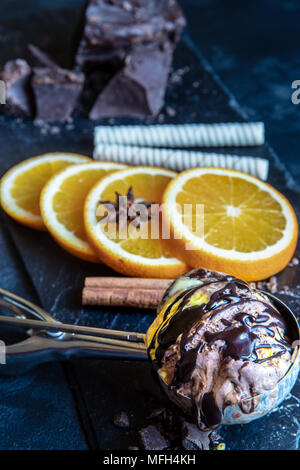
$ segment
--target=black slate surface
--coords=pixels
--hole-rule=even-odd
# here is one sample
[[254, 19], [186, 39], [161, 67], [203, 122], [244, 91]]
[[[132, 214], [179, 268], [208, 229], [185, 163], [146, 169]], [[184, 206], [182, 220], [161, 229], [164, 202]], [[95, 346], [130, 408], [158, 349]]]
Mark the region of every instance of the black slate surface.
[[[29, 391], [44, 397], [42, 383], [50, 396], [47, 402], [50, 407], [53, 402], [53, 414], [61, 419], [62, 427], [69, 421], [61, 414], [57, 394], [61, 392], [70, 416], [69, 423], [78, 431], [72, 431], [72, 448], [82, 448], [123, 449], [134, 443], [135, 436], [116, 429], [111, 423], [115, 412], [127, 410], [138, 427], [145, 419], [150, 397], [163, 400], [159, 389], [152, 377], [150, 365], [146, 363], [78, 360], [63, 365], [63, 372], [60, 365], [44, 365], [40, 372], [33, 372], [19, 379], [12, 379], [9, 383], [10, 390], [14, 391], [18, 383], [22, 386], [30, 379]], [[80, 308], [80, 293], [85, 275], [112, 274], [110, 270], [101, 265], [92, 265], [76, 259], [66, 253], [45, 233], [36, 232], [17, 224], [2, 214], [2, 219], [28, 273], [34, 288], [28, 282], [28, 290], [21, 288], [19, 293], [39, 302], [56, 317], [63, 321], [128, 330], [145, 331], [153, 318], [153, 313], [114, 309]], [[166, 117], [164, 122], [214, 122], [243, 120], [239, 106], [233, 96], [226, 94], [218, 78], [186, 35], [175, 56], [174, 69], [188, 66], [189, 70], [184, 75], [182, 83], [170, 84], [167, 94], [167, 105], [176, 109], [177, 114], [172, 118]], [[60, 132], [54, 135], [48, 132], [44, 134], [30, 122], [0, 117], [0, 138], [2, 143], [1, 174], [13, 164], [27, 157], [45, 152], [60, 150], [91, 154], [93, 124], [78, 115], [72, 125], [60, 126]], [[222, 433], [230, 449], [293, 449], [298, 447], [300, 419], [299, 381], [291, 397], [276, 412], [261, 420], [244, 426], [223, 427]], [[288, 197], [294, 205], [299, 216], [299, 189], [293, 179], [286, 171], [273, 151], [267, 145], [259, 148], [243, 149], [229, 149], [231, 153], [269, 157], [271, 165], [270, 181]], [[281, 285], [292, 284], [293, 289], [281, 296], [299, 315], [299, 273], [296, 267], [285, 269], [280, 278]], [[49, 436], [48, 446], [41, 437], [39, 443], [21, 438], [22, 430], [17, 437], [17, 446], [25, 448], [57, 447], [68, 448], [67, 439], [54, 432], [55, 424], [48, 423], [56, 437]], [[42, 21], [33, 41], [42, 45], [45, 35], [43, 25], [49, 28], [49, 20], [38, 16], [35, 11], [32, 22]], [[66, 24], [76, 16], [71, 10], [71, 5], [66, 9], [62, 2], [56, 2], [58, 9], [64, 8]], [[5, 253], [3, 257], [3, 270], [11, 262]], [[14, 272], [21, 276], [22, 264], [19, 260]], [[25, 403], [26, 411], [34, 413], [29, 400]], [[22, 52], [22, 47], [16, 38], [16, 52]], [[73, 401], [65, 389], [68, 384], [73, 394]], [[79, 419], [86, 441], [80, 431], [77, 419]], [[45, 8], [51, 12], [50, 3], [44, 2]], [[15, 403], [21, 402], [21, 396], [15, 395]], [[37, 373], [39, 389], [33, 375]], [[30, 37], [29, 30], [24, 32], [26, 38]], [[21, 421], [22, 427], [26, 425], [25, 418]], [[73, 6], [83, 2], [72, 1]], [[20, 17], [19, 24], [21, 29], [23, 23]], [[9, 288], [9, 282], [2, 286]], [[195, 88], [195, 82], [199, 83], [199, 87]]]
[[189, 31], [193, 39], [225, 83], [238, 100], [242, 109], [251, 120], [263, 120], [266, 125], [267, 137], [271, 139], [272, 146], [296, 178], [300, 179], [299, 135], [300, 123], [300, 106], [292, 103], [290, 94], [294, 91], [291, 87], [293, 81], [299, 79], [300, 56], [299, 51], [299, 35], [300, 3], [296, 0], [275, 1], [271, 0], [254, 0], [242, 3], [238, 0], [183, 0], [182, 4], [189, 21]]
[[[87, 445], [84, 433], [81, 428], [74, 400], [61, 363], [53, 363], [45, 367], [41, 366], [24, 375], [16, 377], [0, 377], [0, 450], [7, 449], [21, 450], [26, 449], [86, 449]], [[34, 302], [39, 302], [31, 281], [3, 223], [0, 223], [0, 259], [1, 287], [14, 292]], [[16, 338], [16, 334], [11, 332], [11, 337]]]

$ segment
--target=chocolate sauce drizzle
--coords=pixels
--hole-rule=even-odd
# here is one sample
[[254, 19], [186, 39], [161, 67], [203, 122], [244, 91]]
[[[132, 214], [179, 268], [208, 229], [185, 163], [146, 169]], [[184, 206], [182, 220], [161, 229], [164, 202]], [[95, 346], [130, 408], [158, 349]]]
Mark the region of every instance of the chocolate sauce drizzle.
[[[262, 330], [269, 336], [274, 338], [274, 332], [270, 327], [277, 327], [285, 329], [285, 325], [278, 311], [269, 304], [261, 300], [248, 298], [249, 287], [247, 283], [239, 279], [224, 275], [217, 276], [206, 276], [203, 284], [180, 293], [168, 307], [164, 315], [165, 320], [176, 302], [181, 301], [178, 309], [166, 325], [157, 332], [152, 341], [150, 348], [154, 346], [156, 338], [159, 345], [156, 350], [156, 359], [159, 366], [166, 350], [175, 343], [179, 335], [182, 334], [180, 345], [180, 359], [177, 363], [171, 387], [176, 387], [189, 381], [195, 367], [197, 356], [203, 347], [204, 343], [196, 348], [189, 347], [191, 340], [203, 328], [203, 324], [197, 325], [205, 313], [211, 312], [211, 318], [219, 316], [228, 308], [240, 304], [240, 308], [250, 302], [259, 302], [264, 304], [264, 313], [255, 317], [242, 311], [236, 314], [232, 321], [221, 319], [225, 327], [223, 330], [215, 332], [205, 332], [204, 337], [206, 344], [210, 345], [219, 340], [223, 341], [222, 354], [223, 359], [228, 357], [237, 360], [241, 359], [260, 363], [271, 358], [259, 359], [256, 353], [257, 349], [270, 347], [278, 349], [273, 359], [290, 349], [287, 342], [283, 337], [270, 344], [260, 344], [258, 330]], [[213, 283], [226, 281], [225, 286], [212, 294], [208, 303], [184, 308], [194, 293], [201, 287]], [[204, 273], [195, 272], [193, 276], [201, 278]], [[197, 329], [191, 336], [190, 331], [193, 326]]]

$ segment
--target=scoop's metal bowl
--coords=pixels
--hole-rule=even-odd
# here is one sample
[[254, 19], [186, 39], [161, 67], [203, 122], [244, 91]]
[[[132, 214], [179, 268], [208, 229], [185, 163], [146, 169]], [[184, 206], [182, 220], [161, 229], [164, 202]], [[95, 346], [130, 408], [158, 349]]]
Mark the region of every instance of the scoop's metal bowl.
[[[282, 379], [277, 383], [275, 387], [259, 395], [241, 400], [239, 403], [232, 406], [227, 406], [224, 411], [223, 419], [221, 424], [241, 424], [250, 422], [263, 416], [275, 409], [286, 399], [295, 384], [298, 376], [300, 363], [300, 332], [299, 325], [295, 316], [286, 304], [272, 294], [264, 292], [283, 316], [287, 322], [292, 336], [292, 344], [293, 348], [292, 357], [292, 364]], [[193, 414], [194, 410], [192, 400], [188, 397], [180, 394], [175, 391], [170, 389], [160, 376], [159, 377], [161, 384], [167, 396], [182, 409], [189, 414]]]

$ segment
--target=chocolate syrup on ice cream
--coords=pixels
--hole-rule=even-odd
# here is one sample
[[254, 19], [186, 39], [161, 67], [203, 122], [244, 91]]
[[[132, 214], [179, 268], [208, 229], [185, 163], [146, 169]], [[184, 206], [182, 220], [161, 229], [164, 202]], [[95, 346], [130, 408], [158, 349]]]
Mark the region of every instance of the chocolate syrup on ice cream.
[[[199, 285], [190, 287], [178, 293], [165, 311], [163, 319], [165, 324], [157, 330], [152, 339], [149, 350], [155, 347], [156, 368], [162, 367], [166, 352], [171, 346], [179, 343], [179, 352], [175, 367], [170, 389], [178, 389], [193, 380], [193, 374], [196, 368], [199, 355], [205, 346], [207, 352], [212, 349], [217, 351], [219, 359], [219, 368], [233, 360], [237, 362], [240, 372], [249, 361], [258, 365], [266, 361], [271, 360], [291, 351], [291, 347], [286, 339], [286, 323], [276, 308], [261, 295], [254, 295], [245, 281], [224, 274], [202, 270], [195, 270], [187, 276], [191, 279], [199, 279]], [[222, 421], [223, 410], [216, 401], [213, 389], [202, 394], [199, 412], [200, 418], [205, 427], [210, 428], [214, 427]], [[207, 303], [199, 302], [199, 305], [187, 305], [198, 289], [221, 282], [221, 286], [218, 290], [211, 289], [211, 294]], [[264, 348], [273, 348], [270, 356], [261, 358], [258, 351]], [[168, 320], [169, 315], [177, 303], [177, 309]], [[212, 321], [218, 326], [211, 330]]]

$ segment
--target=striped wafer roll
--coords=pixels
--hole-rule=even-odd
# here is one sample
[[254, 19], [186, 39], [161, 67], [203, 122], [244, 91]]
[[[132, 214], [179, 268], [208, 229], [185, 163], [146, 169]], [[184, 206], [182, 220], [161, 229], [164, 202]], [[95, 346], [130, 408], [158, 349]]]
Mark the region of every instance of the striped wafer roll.
[[195, 167], [217, 167], [234, 169], [249, 173], [265, 181], [268, 178], [269, 164], [268, 160], [249, 156], [241, 156], [201, 152], [196, 151], [165, 149], [132, 146], [110, 145], [105, 145], [99, 144], [95, 147], [94, 156], [96, 160], [120, 162], [131, 165], [159, 166], [176, 171], [181, 171]]
[[254, 123], [231, 123], [209, 124], [158, 125], [142, 126], [137, 125], [121, 126], [99, 126], [95, 128], [95, 145], [102, 143], [105, 144], [132, 145], [150, 147], [169, 147], [174, 148], [203, 147], [248, 146], [262, 145], [264, 142], [264, 125], [261, 121]]

